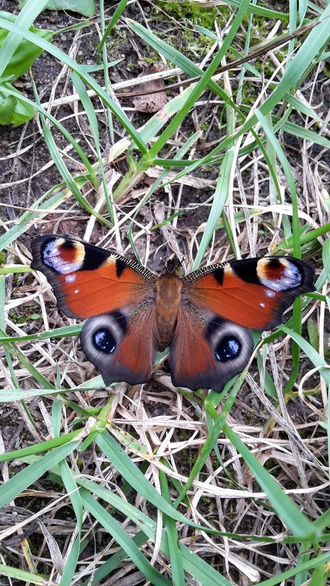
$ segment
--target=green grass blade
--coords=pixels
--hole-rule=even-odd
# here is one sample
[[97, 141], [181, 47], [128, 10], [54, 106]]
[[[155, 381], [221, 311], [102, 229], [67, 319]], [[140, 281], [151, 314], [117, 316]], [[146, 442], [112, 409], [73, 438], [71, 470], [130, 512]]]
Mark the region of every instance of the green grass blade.
[[[130, 485], [155, 506], [172, 518], [176, 520], [187, 524], [195, 528], [201, 529], [200, 527], [185, 517], [174, 508], [161, 496], [150, 482], [141, 474], [136, 466], [125, 452], [114, 440], [107, 432], [104, 432], [95, 439], [97, 444]], [[204, 531], [209, 531], [206, 527]]]
[[[264, 115], [273, 110], [291, 89], [298, 85], [304, 73], [323, 46], [330, 38], [330, 29], [329, 25], [330, 9], [330, 5], [328, 5], [319, 20], [319, 24], [310, 32], [307, 38], [290, 64], [274, 92], [270, 95], [260, 108], [260, 112]], [[218, 152], [224, 149], [240, 136], [253, 128], [257, 121], [256, 115], [252, 115], [238, 130], [235, 134], [227, 138], [215, 148], [212, 152], [195, 164], [196, 166], [210, 163]], [[195, 168], [193, 164], [190, 169], [190, 173]], [[178, 177], [182, 176], [184, 172], [178, 175]], [[213, 91], [213, 87], [209, 86]]]
[[[173, 583], [177, 586], [185, 586], [184, 568], [183, 564], [182, 553], [179, 546], [179, 539], [175, 521], [166, 515], [164, 513], [164, 522], [167, 529], [167, 537], [171, 562]], [[167, 502], [171, 505], [171, 501], [169, 489], [167, 482], [167, 478], [164, 472], [160, 470], [159, 476], [162, 495]]]
[[[284, 172], [287, 179], [291, 195], [292, 207], [292, 223], [293, 253], [296, 258], [301, 259], [300, 244], [300, 232], [297, 197], [296, 188], [289, 164], [285, 155], [270, 127], [266, 118], [261, 112], [257, 110], [256, 115], [267, 136], [267, 140], [271, 145], [275, 152], [282, 166]], [[292, 353], [292, 372], [289, 380], [285, 388], [284, 393], [291, 392], [293, 385], [298, 376], [299, 368], [299, 358], [300, 350], [299, 345], [293, 344]], [[301, 297], [294, 302], [293, 321], [293, 328], [299, 335], [301, 332]]]
[[97, 152], [102, 179], [103, 187], [106, 199], [108, 209], [112, 223], [114, 222], [112, 206], [109, 196], [101, 152], [100, 147], [100, 141], [98, 123], [94, 108], [81, 79], [76, 72], [72, 72], [71, 77], [74, 86], [81, 100], [90, 124], [94, 139], [96, 152]]
[[[259, 5], [249, 4], [247, 8], [247, 12], [253, 14], [257, 16], [262, 16], [268, 18], [280, 19], [285, 21], [289, 19], [289, 14], [269, 9]], [[239, 0], [226, 0], [226, 4], [234, 7], [239, 8], [241, 4]]]
[[[177, 507], [187, 493], [192, 484], [195, 477], [200, 472], [211, 452], [217, 441], [225, 423], [229, 412], [236, 398], [238, 390], [240, 388], [245, 376], [245, 371], [239, 377], [225, 403], [222, 413], [215, 419], [213, 427], [208, 430], [208, 436], [202, 448], [200, 456], [194, 465], [184, 489], [176, 500], [173, 506]], [[228, 387], [231, 383], [227, 383]]]
[[319, 372], [329, 386], [330, 384], [330, 372], [327, 364], [324, 359], [322, 359], [319, 353], [300, 335], [286, 326], [281, 325], [283, 326], [279, 326], [279, 330], [290, 336], [299, 346], [304, 353], [308, 356], [309, 360], [313, 363], [315, 367], [319, 368]]
[[75, 449], [79, 446], [79, 442], [75, 441], [72, 441], [55, 449], [46, 455], [40, 458], [34, 463], [24, 469], [11, 478], [0, 487], [0, 508], [4, 506], [9, 502], [14, 499], [23, 491], [35, 482], [39, 478], [57, 464]]
[[82, 432], [83, 428], [79, 428], [79, 429], [63, 435], [61, 437], [53, 439], [40, 443], [18, 450], [11, 452], [0, 454], [0, 462], [10, 461], [23, 458], [50, 450], [67, 443], [74, 439], [78, 434]]
[[68, 186], [73, 195], [81, 206], [88, 212], [96, 217], [101, 223], [105, 224], [108, 228], [112, 228], [112, 223], [108, 222], [102, 215], [95, 211], [85, 198], [82, 195], [78, 187], [76, 182], [67, 168], [58, 149], [54, 139], [48, 126], [45, 122], [43, 114], [41, 114], [41, 118], [45, 141], [51, 156], [64, 180]]
[[23, 570], [6, 565], [0, 564], [0, 575], [4, 577], [13, 578], [22, 582], [35, 584], [41, 586], [45, 586], [45, 580], [44, 576], [39, 576]]
[[[125, 558], [126, 554], [125, 550], [121, 548], [109, 558], [110, 559], [103, 563], [103, 565], [95, 571], [92, 581], [88, 578], [81, 586], [95, 586], [99, 584], [102, 579], [106, 577], [118, 567], [122, 562], [123, 558]], [[141, 531], [131, 539], [139, 549], [148, 541], [148, 537]]]
[[9, 341], [12, 342], [34, 340], [36, 341], [45, 339], [54, 338], [54, 339], [80, 335], [83, 325], [84, 324], [79, 324], [72, 326], [68, 326], [40, 333], [41, 334], [32, 334], [24, 336], [13, 336], [9, 338], [7, 335], [0, 335], [0, 344], [2, 344]]
[[290, 578], [296, 576], [300, 572], [310, 571], [319, 566], [330, 562], [330, 554], [326, 553], [319, 556], [303, 564], [299, 568], [294, 568], [290, 570], [284, 572], [279, 575], [259, 583], [259, 586], [275, 586], [278, 584], [282, 584]]
[[290, 94], [286, 94], [285, 101], [293, 107], [293, 108], [311, 118], [320, 121], [318, 122], [322, 122], [322, 120], [321, 119], [313, 109], [309, 107], [304, 103], [299, 100], [295, 97]]
[[74, 148], [81, 158], [87, 169], [89, 177], [93, 182], [94, 187], [97, 189], [98, 187], [98, 182], [93, 168], [84, 152], [80, 146], [77, 142], [61, 123], [49, 113], [41, 107], [41, 105], [35, 102], [13, 90], [7, 88], [3, 88], [2, 90], [4, 94], [11, 95], [18, 97], [23, 101], [28, 104], [32, 106], [44, 116], [51, 121], [54, 125], [63, 135]]
[[[212, 81], [211, 78], [220, 64], [222, 59], [235, 37], [236, 33], [244, 18], [246, 13], [246, 9], [250, 0], [242, 0], [240, 7], [231, 26], [230, 30], [227, 34], [223, 43], [215, 58], [213, 60], [196, 85], [191, 95], [182, 109], [174, 118], [161, 136], [152, 147], [150, 150], [150, 157], [155, 157], [163, 147], [184, 119], [193, 105], [197, 100], [205, 88]], [[229, 98], [227, 98], [226, 102], [229, 102]]]
[[129, 0], [121, 0], [114, 13], [103, 35], [100, 43], [97, 50], [98, 54], [101, 54], [103, 46], [104, 45], [109, 34], [112, 29], [117, 22], [119, 18], [124, 10], [128, 1]]
[[80, 552], [80, 545], [81, 529], [83, 517], [83, 509], [80, 491], [74, 479], [73, 474], [68, 465], [65, 459], [59, 462], [59, 469], [62, 481], [71, 501], [77, 523], [78, 533], [72, 548], [67, 559], [61, 579], [60, 586], [70, 586], [72, 583], [72, 579], [75, 572]]
[[[37, 17], [44, 8], [48, 0], [30, 0], [21, 11], [16, 18], [15, 25], [26, 29], [30, 28]], [[8, 34], [0, 50], [0, 78], [14, 54], [21, 40], [14, 32]], [[1, 23], [0, 26], [6, 29]]]
[[82, 502], [87, 509], [114, 538], [143, 574], [154, 586], [170, 586], [172, 583], [153, 568], [130, 537], [117, 521], [108, 513], [104, 509], [86, 490], [82, 489]]
[[310, 537], [311, 542], [319, 533], [314, 526], [304, 514], [298, 509], [294, 503], [284, 492], [276, 481], [259, 462], [251, 452], [225, 422], [223, 427], [223, 431], [226, 436], [243, 456], [244, 460], [249, 467], [256, 480], [266, 494], [268, 499], [278, 515], [293, 534], [302, 538], [306, 538]]
[[[156, 522], [130, 504], [122, 499], [112, 492], [86, 479], [82, 479], [77, 480], [77, 484], [83, 486], [89, 491], [95, 494], [101, 499], [111, 504], [138, 525], [148, 538], [154, 542], [156, 538]], [[229, 582], [208, 564], [187, 547], [180, 543], [179, 545], [182, 555], [182, 561], [184, 570], [190, 573], [205, 586], [232, 586]], [[163, 530], [161, 542], [160, 546], [165, 555], [170, 555], [167, 532]]]
[[330, 281], [330, 237], [329, 239], [328, 237], [323, 246], [322, 255], [322, 259], [324, 267], [324, 269], [327, 275], [328, 280]]
[[234, 159], [234, 152], [232, 148], [229, 148], [226, 152], [225, 156], [221, 165], [219, 177], [217, 183], [211, 210], [208, 218], [207, 223], [193, 266], [193, 270], [197, 270], [201, 262], [218, 223], [228, 196], [228, 181], [233, 163]]
[[[127, 19], [127, 22], [130, 27], [135, 32], [158, 52], [171, 62], [182, 69], [190, 77], [200, 76], [204, 75], [204, 71], [181, 53], [160, 39], [140, 24]], [[241, 120], [245, 119], [244, 115], [243, 115], [234, 103], [228, 97], [226, 93], [216, 82], [211, 79], [207, 82], [207, 87], [227, 103], [228, 102], [238, 114]], [[189, 89], [194, 92], [195, 85], [194, 83]]]
[[[7, 338], [7, 342], [4, 342], [5, 347], [10, 351], [10, 353], [19, 359], [21, 363], [39, 383], [43, 386], [47, 388], [53, 388], [55, 391], [55, 387], [44, 377], [38, 371], [20, 349], [15, 344], [10, 341], [9, 335]], [[5, 333], [4, 331], [0, 329], [0, 334], [4, 337]]]
[[0, 27], [1, 27], [29, 40], [38, 46], [42, 48], [64, 63], [79, 75], [99, 96], [110, 109], [127, 131], [138, 147], [143, 155], [148, 159], [148, 150], [144, 142], [131, 124], [126, 116], [101, 87], [84, 69], [68, 56], [50, 43], [34, 34], [29, 31], [23, 29], [15, 24], [8, 22], [0, 17]]
[[73, 577], [75, 572], [80, 553], [80, 531], [71, 550], [66, 562], [60, 582], [60, 586], [71, 586]]
[[[31, 210], [35, 208], [36, 212], [25, 212], [21, 217], [16, 225], [7, 232], [0, 236], [0, 251], [11, 244], [14, 240], [27, 231], [35, 219], [42, 217], [42, 212], [38, 211], [38, 208], [48, 195], [55, 190], [57, 186], [48, 191], [31, 206]], [[48, 200], [43, 206], [44, 212], [46, 214], [52, 210], [57, 208], [68, 196], [64, 191], [61, 191]]]
[[281, 129], [284, 131], [308, 141], [312, 141], [313, 143], [318, 144], [326, 148], [330, 148], [330, 140], [310, 130], [300, 126], [292, 122], [288, 121], [283, 124]]

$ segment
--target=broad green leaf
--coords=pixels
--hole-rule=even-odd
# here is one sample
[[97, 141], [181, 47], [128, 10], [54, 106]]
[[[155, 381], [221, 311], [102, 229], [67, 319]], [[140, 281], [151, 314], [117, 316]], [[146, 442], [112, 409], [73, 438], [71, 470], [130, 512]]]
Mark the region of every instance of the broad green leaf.
[[12, 89], [11, 83], [7, 82], [0, 86], [0, 125], [14, 124], [18, 126], [26, 122], [35, 116], [35, 109], [23, 100], [16, 96], [6, 94], [2, 89]]
[[[8, 34], [8, 30], [5, 25], [0, 28], [0, 77], [7, 77], [12, 74], [16, 79], [30, 67], [35, 60], [43, 51], [42, 47], [38, 47], [33, 41], [20, 38], [12, 33]], [[47, 0], [30, 0], [26, 6], [17, 17], [8, 12], [0, 11], [0, 17], [3, 21], [7, 20], [8, 24], [15, 24], [21, 27], [28, 29], [37, 37], [44, 38], [50, 41], [54, 35], [53, 31], [35, 29], [32, 24], [35, 19], [42, 10]]]
[[[49, 0], [44, 8], [44, 9], [51, 10], [63, 10], [65, 11], [69, 10], [84, 15], [82, 16], [90, 17], [94, 16], [95, 12], [95, 7], [94, 0]], [[19, 2], [20, 10], [26, 5], [29, 0], [20, 0]]]

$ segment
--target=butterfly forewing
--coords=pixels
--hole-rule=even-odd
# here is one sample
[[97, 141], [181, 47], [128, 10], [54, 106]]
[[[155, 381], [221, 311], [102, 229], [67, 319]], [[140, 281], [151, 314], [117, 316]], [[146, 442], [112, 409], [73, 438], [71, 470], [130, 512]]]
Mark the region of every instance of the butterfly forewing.
[[257, 258], [210, 266], [190, 274], [184, 278], [184, 293], [193, 304], [201, 309], [207, 308], [222, 317], [250, 329], [268, 330], [282, 323], [283, 313], [288, 306], [300, 295], [314, 290], [314, 269], [304, 262], [290, 257], [280, 258]]
[[42, 236], [32, 242], [33, 261], [31, 267], [44, 273], [54, 289], [59, 308], [69, 317], [86, 318], [102, 314], [110, 311], [119, 310], [127, 305], [137, 306], [147, 295], [152, 294], [155, 281], [154, 275], [138, 263], [116, 254], [67, 236]]

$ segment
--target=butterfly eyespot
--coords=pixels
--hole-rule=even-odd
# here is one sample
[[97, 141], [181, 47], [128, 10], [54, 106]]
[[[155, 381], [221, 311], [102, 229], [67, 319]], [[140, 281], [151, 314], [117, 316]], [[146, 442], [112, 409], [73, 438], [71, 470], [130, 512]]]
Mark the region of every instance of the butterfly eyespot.
[[232, 336], [224, 336], [221, 340], [217, 345], [215, 349], [215, 355], [216, 359], [220, 362], [226, 362], [235, 358], [240, 354], [241, 348], [241, 343], [236, 337]]
[[268, 259], [264, 259], [259, 262], [260, 267], [258, 270], [260, 281], [262, 284], [275, 292], [275, 294], [294, 289], [301, 286], [304, 275], [303, 271], [291, 261], [273, 259], [272, 262], [267, 262]]
[[66, 243], [64, 239], [60, 238], [59, 239], [51, 240], [45, 243], [42, 249], [42, 259], [44, 264], [54, 271], [64, 275], [67, 275], [81, 269], [84, 257], [84, 247], [81, 242], [70, 243]]
[[109, 329], [101, 328], [94, 332], [93, 337], [93, 342], [95, 347], [100, 351], [106, 354], [110, 354], [114, 352], [116, 348], [116, 341]]

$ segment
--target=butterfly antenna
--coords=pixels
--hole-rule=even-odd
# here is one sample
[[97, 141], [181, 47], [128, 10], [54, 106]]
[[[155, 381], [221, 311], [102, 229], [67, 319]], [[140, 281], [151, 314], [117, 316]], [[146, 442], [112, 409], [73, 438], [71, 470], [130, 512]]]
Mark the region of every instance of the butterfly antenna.
[[163, 271], [167, 269], [167, 263], [165, 262], [163, 257], [159, 257], [159, 260]]

